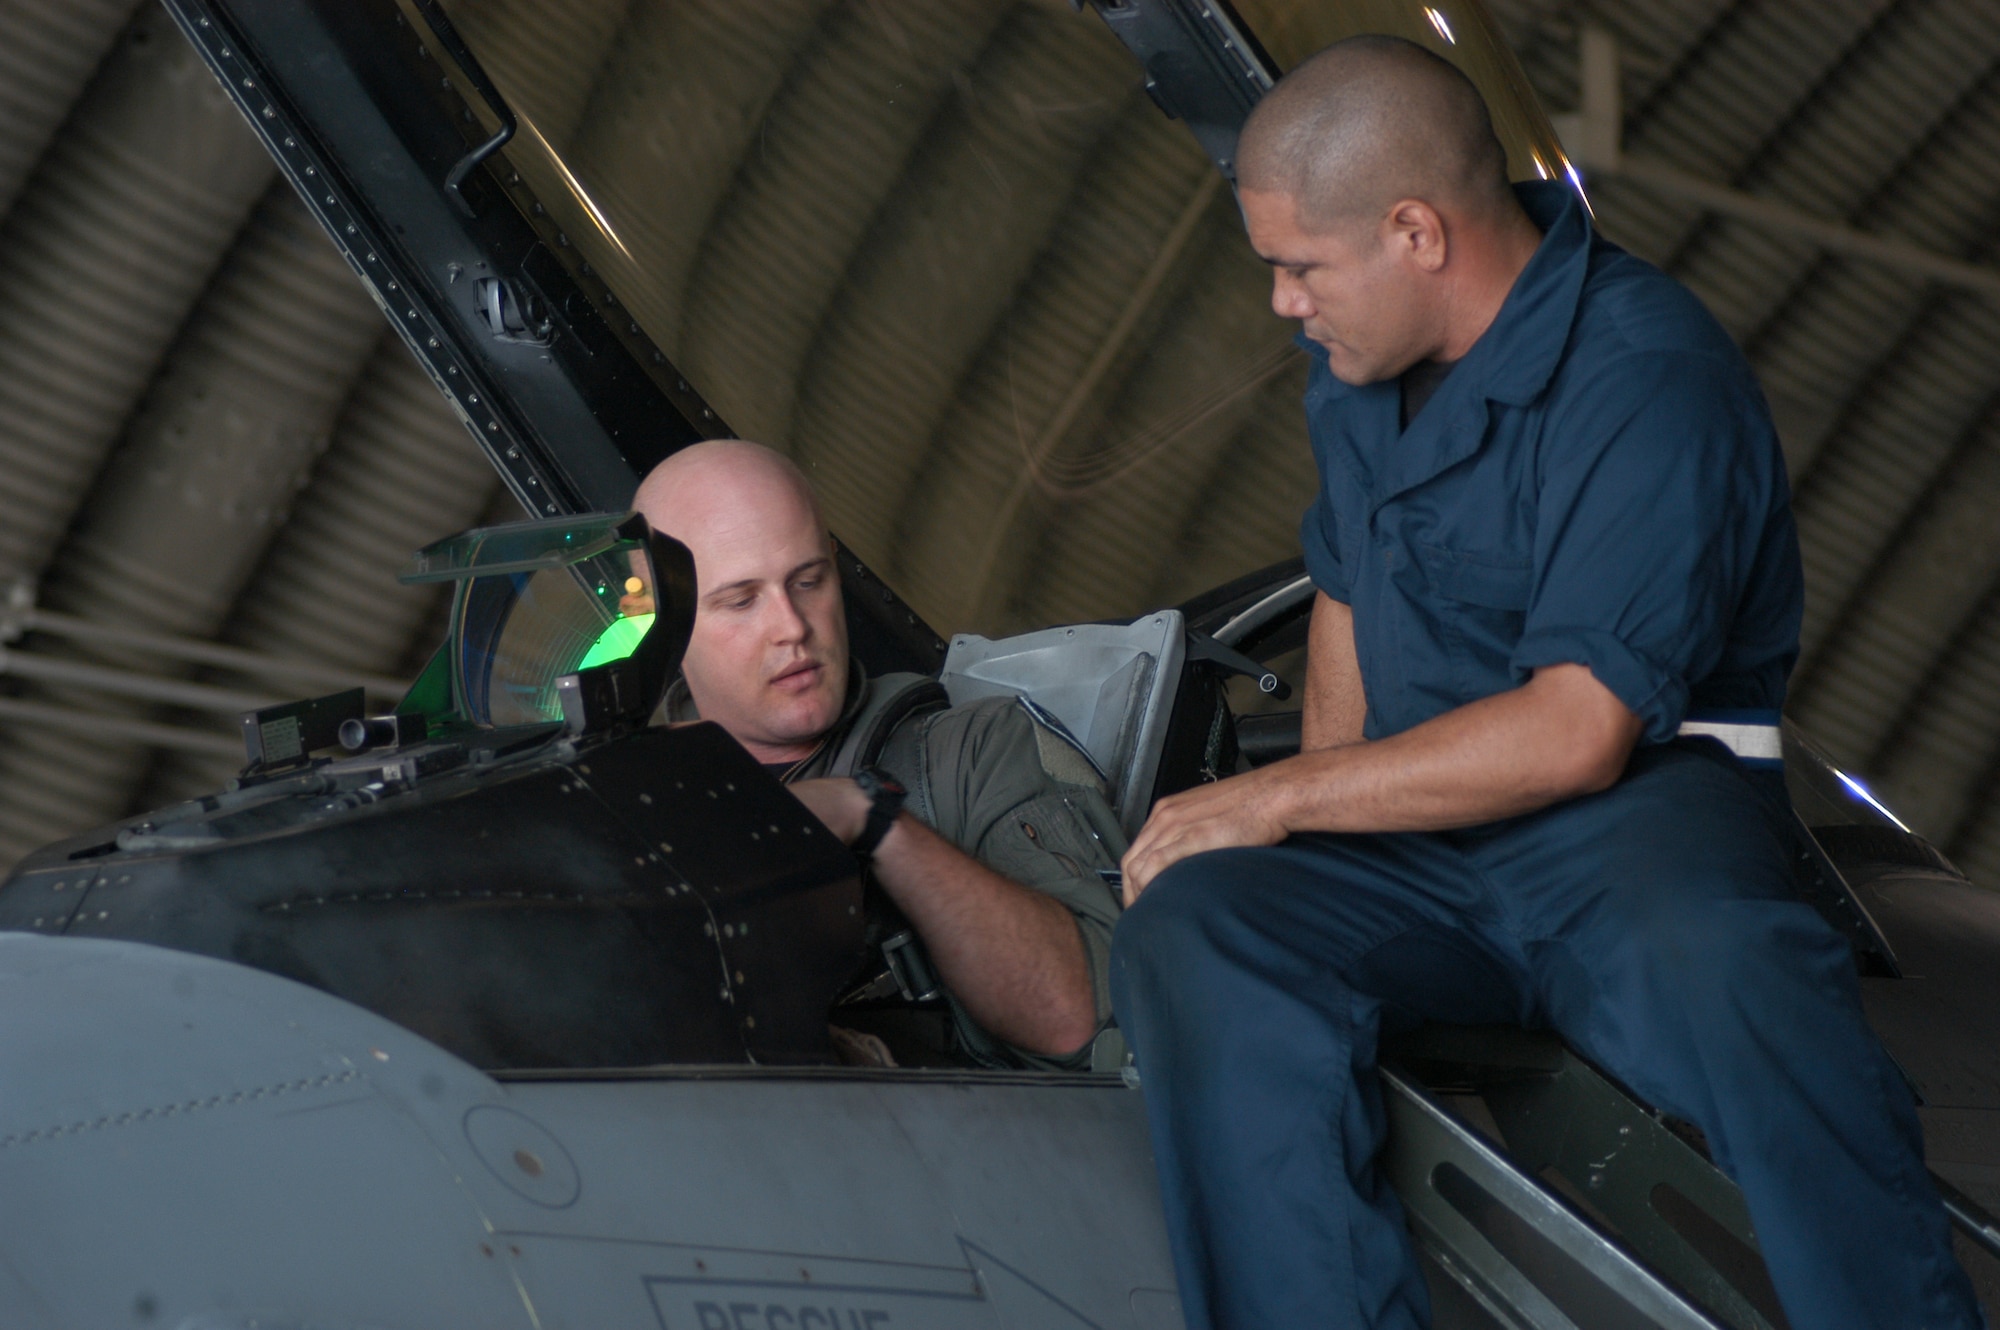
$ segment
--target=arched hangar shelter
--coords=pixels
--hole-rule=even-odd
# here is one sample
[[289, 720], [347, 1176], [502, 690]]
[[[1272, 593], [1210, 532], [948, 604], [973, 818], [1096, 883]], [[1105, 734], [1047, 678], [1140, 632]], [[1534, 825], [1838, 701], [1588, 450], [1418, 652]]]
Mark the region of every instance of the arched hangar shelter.
[[[658, 351], [717, 421], [786, 449], [814, 474], [841, 538], [939, 631], [1003, 631], [1142, 611], [1296, 553], [1296, 520], [1313, 483], [1297, 405], [1304, 369], [1245, 245], [1227, 187], [1185, 126], [1162, 117], [1106, 25], [1058, 0], [759, 0], [458, 0], [447, 7], [521, 122], [491, 179], [519, 175], [550, 235], [583, 247], [637, 346]], [[164, 11], [132, 0], [0, 0], [0, 554], [0, 862], [73, 830], [219, 785], [242, 760], [232, 716], [249, 705], [357, 684], [391, 695], [437, 641], [439, 605], [392, 578], [409, 549], [521, 505], [505, 487]], [[1750, 353], [1777, 414], [1796, 490], [1810, 592], [1793, 717], [1978, 880], [2000, 870], [2000, 269], [1990, 265], [2000, 206], [2000, 5], [1949, 0], [1491, 0], [1486, 10], [1354, 0], [1239, 0], [1280, 67], [1344, 33], [1387, 25], [1451, 55], [1479, 24], [1512, 48], [1582, 175], [1604, 231], [1692, 285]], [[494, 307], [498, 332], [533, 337], [536, 310]], [[487, 114], [475, 95], [457, 105], [475, 140]]]

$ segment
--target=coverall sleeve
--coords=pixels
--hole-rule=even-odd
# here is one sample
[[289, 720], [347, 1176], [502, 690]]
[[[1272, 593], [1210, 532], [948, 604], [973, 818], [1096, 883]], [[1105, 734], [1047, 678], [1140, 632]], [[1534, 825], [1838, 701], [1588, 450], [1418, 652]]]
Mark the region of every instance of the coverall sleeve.
[[1300, 540], [1307, 571], [1316, 587], [1330, 598], [1345, 604], [1351, 602], [1351, 579], [1340, 558], [1338, 521], [1323, 482], [1320, 491], [1301, 521]]
[[[1013, 698], [991, 698], [946, 711], [929, 721], [924, 746], [935, 829], [996, 872], [1065, 906], [1074, 920], [1084, 952], [1099, 1026], [1109, 1020], [1108, 960], [1111, 934], [1120, 910], [1118, 896], [1097, 870], [1116, 868], [1125, 847], [1116, 819], [1100, 791], [1090, 784], [1089, 764], [1036, 722]], [[1089, 1046], [1068, 1058], [1047, 1057], [1005, 1044], [978, 1028], [954, 1001], [954, 1014], [962, 1041], [980, 1060], [1023, 1067], [1075, 1069], [1088, 1066]]]
[[1687, 710], [1690, 684], [1707, 676], [1721, 655], [1773, 503], [1785, 502], [1782, 462], [1759, 391], [1718, 359], [1687, 353], [1649, 353], [1615, 361], [1546, 428], [1539, 458], [1532, 594], [1511, 666], [1518, 680], [1540, 666], [1581, 663], [1643, 722], [1643, 742], [1662, 742], [1674, 736]]
[[1334, 459], [1339, 418], [1332, 399], [1343, 391], [1333, 377], [1327, 363], [1326, 352], [1301, 333], [1293, 340], [1306, 354], [1308, 365], [1307, 386], [1303, 402], [1319, 485], [1316, 496], [1301, 520], [1300, 543], [1307, 571], [1319, 591], [1344, 604], [1351, 603], [1353, 571], [1343, 565], [1339, 512], [1328, 487], [1346, 476]]

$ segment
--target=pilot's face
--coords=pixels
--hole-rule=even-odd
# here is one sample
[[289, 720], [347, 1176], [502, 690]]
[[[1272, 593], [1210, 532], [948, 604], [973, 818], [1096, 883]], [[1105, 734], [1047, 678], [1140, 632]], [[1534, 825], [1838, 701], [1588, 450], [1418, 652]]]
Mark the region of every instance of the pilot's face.
[[729, 494], [678, 515], [669, 529], [688, 545], [695, 558], [699, 600], [682, 670], [692, 698], [703, 718], [718, 722], [762, 762], [789, 762], [807, 756], [841, 713], [847, 685], [848, 651], [841, 593], [827, 533], [808, 504], [782, 486], [762, 485]]
[[1409, 252], [1406, 234], [1394, 227], [1359, 222], [1328, 231], [1310, 231], [1300, 224], [1296, 202], [1289, 193], [1242, 190], [1240, 202], [1252, 246], [1273, 269], [1272, 307], [1280, 317], [1299, 320], [1306, 336], [1327, 350], [1330, 371], [1342, 381], [1357, 386], [1396, 377], [1429, 352], [1425, 337], [1430, 324], [1425, 301], [1431, 294]]

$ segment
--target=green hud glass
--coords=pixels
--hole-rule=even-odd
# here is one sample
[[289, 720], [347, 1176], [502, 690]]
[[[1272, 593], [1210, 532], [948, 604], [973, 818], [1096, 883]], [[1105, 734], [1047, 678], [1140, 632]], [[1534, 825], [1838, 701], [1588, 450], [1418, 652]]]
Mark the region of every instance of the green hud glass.
[[405, 584], [455, 582], [447, 639], [398, 711], [425, 715], [435, 729], [457, 723], [489, 727], [585, 723], [575, 712], [579, 678], [598, 684], [597, 727], [621, 719], [644, 721], [677, 668], [693, 618], [693, 566], [685, 546], [653, 532], [637, 513], [560, 517], [472, 529], [418, 550], [398, 579]]

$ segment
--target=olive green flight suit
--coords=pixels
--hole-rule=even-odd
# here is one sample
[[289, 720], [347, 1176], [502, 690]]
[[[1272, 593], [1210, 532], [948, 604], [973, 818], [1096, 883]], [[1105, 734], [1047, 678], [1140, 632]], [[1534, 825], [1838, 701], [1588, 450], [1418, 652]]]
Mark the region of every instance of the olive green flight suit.
[[[1071, 912], [1082, 940], [1100, 1029], [1111, 1019], [1107, 965], [1112, 931], [1120, 911], [1120, 893], [1098, 871], [1116, 868], [1127, 845], [1095, 768], [1074, 742], [1037, 718], [1015, 697], [991, 697], [951, 708], [935, 682], [910, 673], [870, 680], [855, 661], [843, 714], [812, 754], [785, 773], [785, 782], [850, 774], [858, 765], [873, 765], [891, 774], [910, 791], [906, 809], [943, 837], [1008, 879], [1058, 900]], [[1065, 1059], [1037, 1054], [1008, 1045], [975, 1024], [947, 990], [959, 1042], [974, 1060], [993, 1066], [1075, 1070], [1090, 1066], [1090, 1045]], [[676, 721], [698, 718], [682, 685], [676, 682], [663, 709]]]

